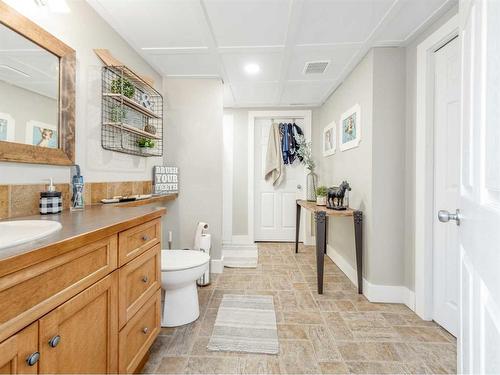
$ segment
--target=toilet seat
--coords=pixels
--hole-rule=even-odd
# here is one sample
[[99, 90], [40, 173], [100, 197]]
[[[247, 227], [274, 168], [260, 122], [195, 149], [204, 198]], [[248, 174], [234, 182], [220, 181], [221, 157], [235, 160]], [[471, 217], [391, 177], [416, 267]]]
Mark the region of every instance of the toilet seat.
[[184, 270], [201, 266], [209, 262], [210, 258], [209, 255], [201, 251], [191, 250], [161, 250], [161, 271], [175, 271]]

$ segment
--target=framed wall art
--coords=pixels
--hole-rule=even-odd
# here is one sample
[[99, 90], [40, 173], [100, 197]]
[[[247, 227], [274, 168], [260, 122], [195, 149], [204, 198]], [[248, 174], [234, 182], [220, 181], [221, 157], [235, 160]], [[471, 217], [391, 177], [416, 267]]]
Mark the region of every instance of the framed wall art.
[[343, 113], [341, 117], [340, 128], [340, 149], [343, 151], [356, 147], [359, 145], [361, 138], [361, 113], [359, 104], [357, 104], [351, 108], [347, 111]]
[[329, 156], [335, 154], [336, 150], [337, 136], [336, 123], [333, 121], [323, 129], [323, 156]]
[[0, 113], [0, 141], [7, 141], [12, 142], [14, 141], [15, 123], [15, 122], [11, 115], [10, 115], [6, 113]]

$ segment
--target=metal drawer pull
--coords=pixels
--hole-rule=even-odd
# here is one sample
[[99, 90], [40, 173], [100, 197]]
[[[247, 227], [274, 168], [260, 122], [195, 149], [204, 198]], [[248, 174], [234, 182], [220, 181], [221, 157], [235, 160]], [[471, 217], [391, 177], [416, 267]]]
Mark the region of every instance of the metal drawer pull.
[[143, 276], [142, 280], [144, 283], [148, 283], [149, 279], [148, 276], [144, 275], [146, 276]]
[[145, 235], [142, 236], [143, 241], [148, 241], [150, 239], [149, 236]]
[[54, 348], [60, 343], [61, 339], [61, 338], [58, 334], [50, 339], [48, 343], [50, 347]]
[[38, 362], [40, 357], [40, 353], [38, 352], [34, 352], [27, 357], [26, 361], [28, 365], [29, 366], [33, 366]]
[[146, 334], [147, 334], [149, 330], [148, 327], [144, 327], [146, 328], [143, 328], [143, 333]]

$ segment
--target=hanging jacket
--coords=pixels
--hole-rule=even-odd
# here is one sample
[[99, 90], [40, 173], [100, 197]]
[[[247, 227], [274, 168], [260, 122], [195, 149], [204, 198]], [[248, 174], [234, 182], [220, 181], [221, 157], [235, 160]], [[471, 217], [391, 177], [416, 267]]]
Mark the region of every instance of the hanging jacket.
[[288, 124], [284, 123], [280, 123], [279, 125], [281, 141], [281, 146], [282, 156], [284, 164], [288, 164], [289, 162], [290, 141], [288, 128]]
[[298, 158], [301, 163], [303, 161], [303, 157], [298, 155], [299, 148], [297, 140], [297, 136], [299, 135], [303, 135], [303, 131], [302, 130], [299, 126], [294, 123], [293, 126], [293, 137], [292, 137], [294, 141], [294, 153]]

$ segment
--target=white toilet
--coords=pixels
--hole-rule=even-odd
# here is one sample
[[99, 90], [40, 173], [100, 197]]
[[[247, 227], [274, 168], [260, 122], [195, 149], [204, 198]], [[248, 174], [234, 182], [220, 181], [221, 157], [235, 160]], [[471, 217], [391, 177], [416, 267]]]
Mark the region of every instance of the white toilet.
[[183, 325], [191, 322], [195, 320], [199, 317], [199, 306], [196, 280], [201, 277], [208, 268], [210, 259], [209, 255], [201, 251], [193, 250], [161, 250], [161, 279], [162, 287], [165, 291], [165, 295], [164, 306], [161, 325], [164, 327], [173, 327]]

